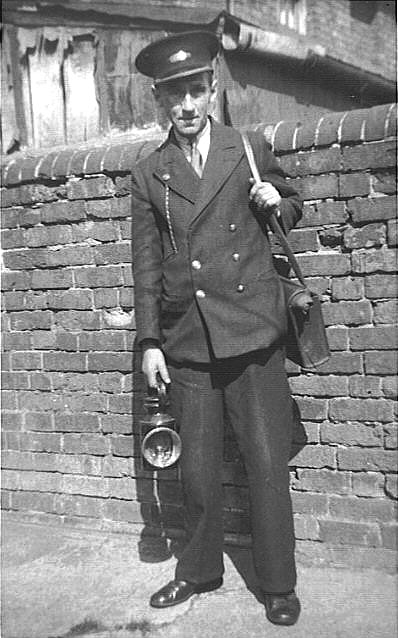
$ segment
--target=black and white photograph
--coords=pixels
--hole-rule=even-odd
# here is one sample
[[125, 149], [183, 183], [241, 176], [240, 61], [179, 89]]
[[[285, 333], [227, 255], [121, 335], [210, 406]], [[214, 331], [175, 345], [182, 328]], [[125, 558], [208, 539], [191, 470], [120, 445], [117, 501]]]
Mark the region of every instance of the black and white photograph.
[[398, 475], [397, 435], [398, 411], [397, 14], [396, 1], [362, 0], [3, 0], [1, 31], [1, 463], [1, 638], [393, 638], [398, 632], [397, 521]]

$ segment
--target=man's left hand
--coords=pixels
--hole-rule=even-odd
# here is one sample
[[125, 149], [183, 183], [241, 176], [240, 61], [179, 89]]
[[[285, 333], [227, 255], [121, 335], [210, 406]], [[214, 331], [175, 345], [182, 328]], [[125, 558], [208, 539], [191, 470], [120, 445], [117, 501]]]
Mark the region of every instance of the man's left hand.
[[269, 209], [280, 205], [281, 201], [281, 197], [277, 189], [269, 182], [256, 182], [251, 177], [250, 181], [252, 185], [249, 195], [251, 201], [253, 201], [260, 210], [266, 212], [270, 212]]

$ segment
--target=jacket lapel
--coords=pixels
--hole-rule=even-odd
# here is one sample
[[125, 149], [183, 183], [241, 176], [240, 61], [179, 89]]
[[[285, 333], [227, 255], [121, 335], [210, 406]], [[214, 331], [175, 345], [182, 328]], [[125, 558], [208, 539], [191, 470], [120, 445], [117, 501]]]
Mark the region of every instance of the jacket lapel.
[[241, 143], [239, 134], [233, 129], [219, 124], [213, 120], [212, 125], [210, 149], [201, 180], [192, 223], [194, 223], [208, 205], [217, 194], [242, 158], [244, 153], [243, 144]]

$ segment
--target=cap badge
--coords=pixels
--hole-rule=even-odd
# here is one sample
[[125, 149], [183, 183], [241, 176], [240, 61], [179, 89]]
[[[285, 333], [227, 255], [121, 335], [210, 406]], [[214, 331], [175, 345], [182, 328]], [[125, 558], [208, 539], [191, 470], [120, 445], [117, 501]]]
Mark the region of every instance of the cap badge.
[[173, 63], [182, 62], [186, 60], [191, 57], [191, 53], [183, 50], [179, 50], [179, 51], [169, 57], [169, 62]]

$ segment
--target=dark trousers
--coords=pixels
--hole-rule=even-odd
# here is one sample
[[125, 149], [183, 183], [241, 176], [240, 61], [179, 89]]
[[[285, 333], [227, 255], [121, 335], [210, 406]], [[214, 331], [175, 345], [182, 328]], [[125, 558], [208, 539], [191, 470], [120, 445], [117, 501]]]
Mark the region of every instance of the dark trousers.
[[296, 581], [293, 520], [289, 488], [288, 461], [292, 435], [292, 401], [285, 371], [283, 349], [274, 348], [208, 364], [184, 365], [168, 362], [171, 379], [171, 408], [179, 424], [183, 450], [180, 463], [185, 503], [188, 542], [177, 564], [176, 578], [199, 584], [218, 578], [223, 572], [223, 550], [222, 483], [224, 416], [227, 411], [242, 454], [248, 476], [252, 540], [254, 563], [260, 587], [267, 592], [285, 592], [294, 588]]

